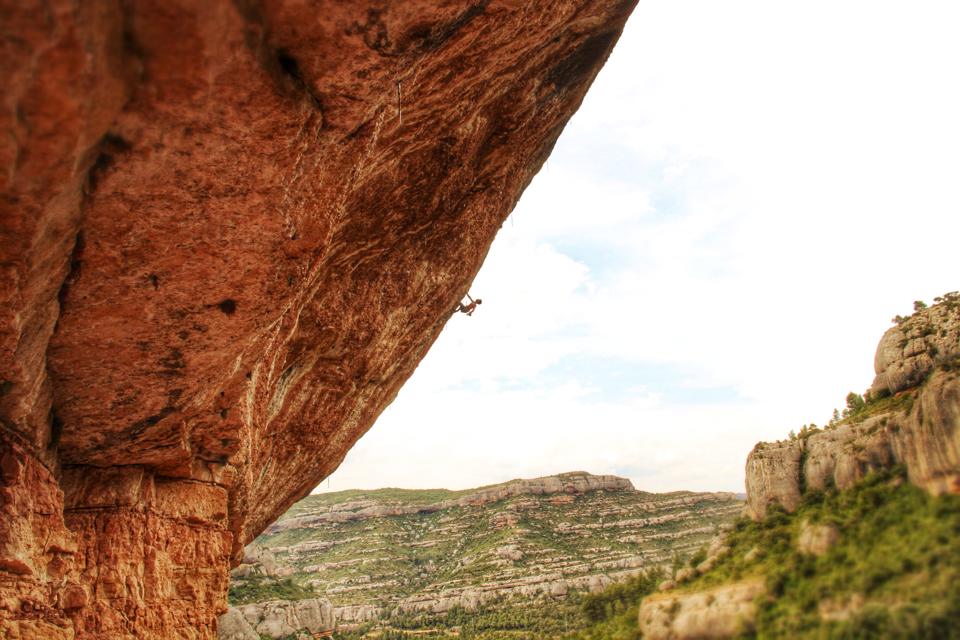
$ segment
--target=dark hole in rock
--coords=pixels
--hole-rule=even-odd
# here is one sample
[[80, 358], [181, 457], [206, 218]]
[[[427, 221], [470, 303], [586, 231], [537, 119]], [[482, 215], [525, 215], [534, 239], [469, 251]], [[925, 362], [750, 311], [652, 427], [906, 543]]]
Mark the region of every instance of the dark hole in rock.
[[229, 299], [225, 299], [218, 304], [220, 311], [227, 315], [232, 315], [236, 312], [237, 304], [235, 300], [227, 298]]
[[62, 420], [54, 410], [51, 410], [51, 425], [50, 446], [53, 447], [57, 446], [62, 435], [64, 426]]
[[277, 51], [277, 61], [284, 72], [298, 81], [302, 81], [302, 75], [299, 69], [299, 66], [295, 58], [293, 58], [286, 50], [281, 49]]

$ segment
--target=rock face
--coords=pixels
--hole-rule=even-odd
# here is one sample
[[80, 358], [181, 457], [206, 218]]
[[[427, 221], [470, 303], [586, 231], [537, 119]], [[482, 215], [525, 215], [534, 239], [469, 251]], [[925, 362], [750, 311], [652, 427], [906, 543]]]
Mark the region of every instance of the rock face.
[[224, 615], [220, 616], [218, 623], [218, 636], [219, 640], [261, 640], [260, 636], [246, 620], [240, 610], [231, 606]]
[[[333, 630], [335, 626], [334, 610], [330, 602], [324, 599], [315, 598], [296, 601], [271, 601], [245, 605], [236, 609], [250, 628], [256, 633], [255, 637], [284, 638], [305, 631], [311, 634]], [[226, 640], [225, 634], [220, 632], [219, 639]]]
[[383, 609], [372, 605], [349, 605], [334, 608], [335, 620], [339, 623], [344, 623], [348, 624], [375, 621], [383, 616]]
[[[887, 332], [879, 344], [876, 358], [877, 380], [868, 395], [873, 399], [861, 416], [854, 416], [833, 427], [796, 440], [758, 444], [747, 458], [746, 475], [748, 513], [755, 519], [763, 519], [770, 504], [777, 504], [789, 511], [797, 509], [804, 491], [851, 487], [872, 469], [883, 469], [895, 464], [905, 464], [911, 482], [935, 494], [960, 493], [960, 370], [956, 363], [960, 353], [960, 303], [951, 298], [918, 313]], [[918, 331], [921, 335], [908, 339], [902, 348], [891, 345], [903, 343], [905, 332], [912, 335]]]
[[[385, 624], [399, 616], [425, 616], [442, 627], [443, 620], [432, 620], [456, 608], [472, 612], [496, 611], [519, 620], [521, 611], [550, 603], [559, 610], [570, 592], [595, 592], [646, 569], [670, 564], [674, 554], [690, 555], [742, 510], [742, 502], [732, 494], [692, 493], [653, 494], [635, 490], [628, 479], [576, 472], [458, 492], [386, 489], [377, 491], [318, 494], [302, 500], [254, 542], [245, 562], [232, 571], [231, 592], [239, 605], [262, 591], [268, 598], [284, 580], [319, 593], [333, 602], [340, 625], [378, 620]], [[573, 603], [564, 612], [574, 620], [578, 614]], [[264, 559], [274, 567], [268, 571]]]
[[0, 159], [6, 176], [0, 201], [0, 479], [0, 629], [8, 637], [210, 638], [223, 607], [227, 568], [256, 534], [332, 471], [393, 397], [437, 336], [481, 264], [494, 235], [543, 161], [612, 47], [633, 4], [630, 0], [569, 0], [553, 4], [486, 1], [345, 3], [321, 0], [68, 2], [29, 0], [0, 9], [3, 33]]
[[767, 496], [776, 496], [776, 502], [789, 511], [795, 510], [799, 506], [802, 497], [799, 479], [802, 473], [802, 442], [788, 441], [782, 442], [758, 444], [747, 459], [747, 469], [745, 481], [748, 499], [748, 510], [759, 517], [765, 515], [768, 502]]
[[839, 532], [836, 526], [828, 524], [815, 524], [805, 520], [801, 524], [799, 533], [796, 544], [799, 552], [805, 554], [817, 556], [822, 556], [834, 545], [839, 538]]
[[754, 600], [765, 593], [763, 579], [753, 579], [707, 590], [678, 594], [660, 594], [644, 598], [639, 611], [639, 628], [645, 640], [698, 640], [730, 638], [751, 630], [756, 616]]
[[328, 600], [315, 598], [296, 601], [285, 601], [277, 600], [229, 608], [227, 612], [220, 617], [218, 625], [218, 640], [260, 640], [265, 637], [270, 638], [285, 638], [302, 633], [312, 634], [333, 630], [337, 624], [334, 610]]
[[918, 385], [940, 364], [952, 361], [960, 356], [960, 294], [953, 292], [945, 295], [935, 306], [920, 311], [903, 320], [885, 333], [878, 346], [874, 362], [876, 377], [868, 395], [876, 396], [895, 393]]

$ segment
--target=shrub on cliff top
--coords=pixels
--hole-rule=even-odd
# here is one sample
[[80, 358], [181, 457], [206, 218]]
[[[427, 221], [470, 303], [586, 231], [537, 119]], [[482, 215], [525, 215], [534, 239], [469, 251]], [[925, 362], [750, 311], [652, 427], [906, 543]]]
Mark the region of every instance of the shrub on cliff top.
[[254, 575], [243, 579], [231, 582], [228, 594], [228, 599], [231, 606], [277, 599], [282, 600], [302, 600], [316, 597], [316, 593], [311, 589], [298, 585], [289, 578], [278, 580], [270, 577]]

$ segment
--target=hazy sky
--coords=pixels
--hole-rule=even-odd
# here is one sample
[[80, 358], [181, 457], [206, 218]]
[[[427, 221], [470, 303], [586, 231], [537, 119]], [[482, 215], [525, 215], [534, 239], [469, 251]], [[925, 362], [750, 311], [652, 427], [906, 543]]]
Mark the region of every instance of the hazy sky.
[[863, 391], [871, 383], [874, 348], [893, 315], [910, 313], [912, 302], [960, 288], [960, 6], [954, 1], [641, 0], [616, 49], [542, 170], [502, 229], [471, 291], [485, 301], [473, 317], [455, 316], [398, 398], [330, 479], [330, 490], [389, 486], [461, 488], [577, 469], [628, 476], [639, 489], [743, 490], [744, 458], [757, 440], [775, 439], [811, 420], [822, 425], [850, 390]]

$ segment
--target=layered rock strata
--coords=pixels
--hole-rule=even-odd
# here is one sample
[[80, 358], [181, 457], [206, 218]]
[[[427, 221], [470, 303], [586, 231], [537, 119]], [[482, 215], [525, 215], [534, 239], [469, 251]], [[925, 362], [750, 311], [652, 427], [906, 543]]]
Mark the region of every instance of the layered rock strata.
[[335, 611], [328, 600], [317, 598], [295, 601], [271, 601], [230, 608], [220, 619], [218, 635], [219, 640], [260, 640], [264, 637], [273, 638], [287, 638], [307, 633], [309, 638], [314, 635], [332, 631], [336, 626]]
[[[616, 491], [635, 489], [628, 479], [605, 475], [598, 476], [579, 472], [558, 475], [527, 480], [519, 479], [491, 487], [476, 489], [456, 498], [420, 504], [386, 503], [374, 500], [361, 500], [332, 505], [327, 509], [315, 510], [309, 515], [284, 517], [266, 529], [265, 534], [275, 534], [286, 530], [308, 528], [331, 522], [358, 521], [381, 517], [432, 513], [457, 507], [484, 506], [515, 496], [564, 494], [573, 495], [599, 490]], [[269, 554], [270, 550], [254, 547], [246, 553], [260, 555]], [[255, 555], [253, 561], [260, 561]]]
[[252, 544], [244, 562], [232, 572], [232, 593], [247, 598], [259, 588], [269, 594], [280, 579], [315, 590], [333, 603], [340, 624], [391, 620], [398, 616], [437, 616], [458, 609], [474, 612], [494, 607], [513, 609], [534, 606], [545, 600], [562, 601], [573, 592], [595, 592], [646, 569], [671, 563], [675, 554], [689, 555], [741, 511], [743, 503], [731, 494], [688, 493], [652, 494], [635, 490], [628, 479], [577, 472], [459, 492], [391, 490], [321, 494], [302, 500]]
[[546, 157], [617, 38], [633, 3], [619, 0], [573, 0], [551, 4], [486, 1], [346, 3], [323, 0], [74, 2], [29, 0], [0, 8], [3, 36], [0, 156], [5, 178], [0, 205], [0, 514], [0, 623], [4, 637], [210, 638], [224, 603], [227, 569], [250, 539], [333, 470], [394, 396], [436, 337], [477, 271], [499, 226]]

